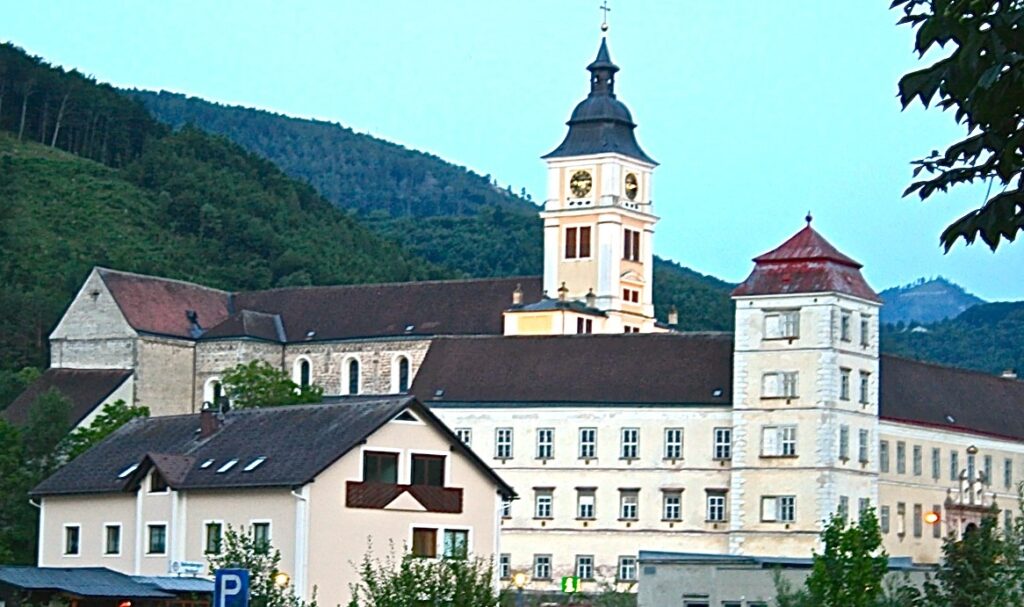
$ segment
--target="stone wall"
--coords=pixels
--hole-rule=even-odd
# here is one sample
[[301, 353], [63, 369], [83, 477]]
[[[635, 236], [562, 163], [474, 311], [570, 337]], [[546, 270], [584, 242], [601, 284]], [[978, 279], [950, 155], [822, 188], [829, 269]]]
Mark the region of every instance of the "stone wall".
[[432, 340], [428, 338], [384, 339], [354, 340], [342, 342], [326, 342], [290, 344], [286, 347], [284, 368], [296, 382], [298, 378], [297, 369], [302, 359], [310, 360], [311, 366], [311, 383], [323, 386], [325, 395], [348, 394], [347, 377], [347, 366], [352, 359], [358, 360], [360, 369], [360, 394], [384, 394], [397, 392], [397, 362], [400, 356], [408, 357], [410, 364], [409, 384], [413, 381]]
[[136, 332], [130, 327], [97, 271], [93, 270], [85, 282], [50, 336], [51, 354], [51, 368], [134, 368], [136, 354], [135, 349]]
[[195, 343], [189, 340], [164, 338], [146, 336], [138, 339], [137, 346], [138, 354], [135, 369], [136, 387], [135, 391], [136, 403], [148, 407], [154, 416], [192, 413], [196, 410], [192, 402], [194, 353]]

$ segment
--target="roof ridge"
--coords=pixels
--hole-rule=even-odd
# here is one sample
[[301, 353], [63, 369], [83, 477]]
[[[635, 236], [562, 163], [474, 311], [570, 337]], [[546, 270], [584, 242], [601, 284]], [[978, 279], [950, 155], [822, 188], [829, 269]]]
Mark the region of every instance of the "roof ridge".
[[141, 278], [162, 282], [173, 283], [190, 286], [210, 291], [213, 291], [227, 295], [232, 295], [231, 291], [224, 290], [194, 282], [186, 280], [158, 276], [114, 269], [102, 266], [94, 266], [94, 270], [98, 271], [102, 275], [105, 273]]
[[416, 285], [436, 285], [481, 282], [493, 282], [519, 280], [541, 279], [542, 275], [523, 275], [519, 276], [497, 277], [482, 277], [447, 279], [396, 281], [380, 283], [359, 283], [324, 285], [308, 285], [288, 287], [277, 287], [268, 289], [241, 291], [235, 292], [241, 294], [252, 294], [320, 289], [345, 288], [371, 288]]
[[879, 358], [889, 358], [939, 369], [946, 371], [951, 371], [974, 376], [978, 376], [995, 380], [1010, 381], [1018, 381], [1024, 388], [1024, 382], [1002, 377], [996, 374], [986, 372], [933, 361], [920, 360], [906, 356], [886, 353], [882, 353]]

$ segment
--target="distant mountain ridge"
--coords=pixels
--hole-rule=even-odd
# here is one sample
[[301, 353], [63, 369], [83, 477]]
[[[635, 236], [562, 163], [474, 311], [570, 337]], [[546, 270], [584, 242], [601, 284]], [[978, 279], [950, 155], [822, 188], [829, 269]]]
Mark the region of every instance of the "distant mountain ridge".
[[955, 318], [965, 311], [972, 307], [986, 302], [980, 298], [967, 292], [960, 286], [940, 276], [929, 280], [922, 278], [910, 284], [884, 290], [880, 294], [885, 303], [881, 313], [882, 323], [910, 323], [927, 324]]

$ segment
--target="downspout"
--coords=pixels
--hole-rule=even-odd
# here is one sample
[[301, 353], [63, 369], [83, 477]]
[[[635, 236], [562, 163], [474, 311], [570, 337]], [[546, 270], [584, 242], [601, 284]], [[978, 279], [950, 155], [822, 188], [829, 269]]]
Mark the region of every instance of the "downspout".
[[143, 502], [143, 492], [140, 487], [136, 492], [135, 534], [134, 565], [134, 575], [141, 575], [141, 561], [143, 541], [143, 526], [142, 522]]
[[301, 487], [300, 492], [291, 491], [291, 495], [296, 498], [295, 523], [295, 552], [293, 578], [295, 595], [302, 601], [306, 600], [308, 595], [307, 590], [308, 581], [309, 527], [310, 512], [309, 503], [309, 483]]
[[44, 529], [45, 531], [45, 511], [42, 507], [42, 502], [37, 503], [31, 498], [28, 499], [29, 504], [39, 510], [39, 529], [37, 551], [37, 566], [42, 567], [43, 563]]

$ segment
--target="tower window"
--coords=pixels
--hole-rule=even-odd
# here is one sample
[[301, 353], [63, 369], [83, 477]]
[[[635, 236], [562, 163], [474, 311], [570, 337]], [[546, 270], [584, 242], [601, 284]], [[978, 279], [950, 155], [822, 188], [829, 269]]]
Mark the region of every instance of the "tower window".
[[581, 317], [577, 317], [577, 321], [576, 332], [579, 334], [589, 334], [593, 332], [593, 319], [586, 319]]
[[629, 229], [624, 229], [623, 252], [623, 260], [640, 262], [640, 231]]
[[640, 298], [640, 294], [639, 290], [627, 288], [623, 288], [623, 300], [626, 302], [635, 303], [639, 303]]
[[766, 313], [764, 318], [765, 324], [765, 339], [794, 339], [799, 337], [799, 310], [782, 310], [784, 311], [770, 312]]
[[358, 359], [353, 358], [348, 362], [347, 369], [347, 393], [350, 395], [355, 395], [359, 393], [360, 381], [360, 368]]
[[409, 358], [402, 356], [397, 359], [397, 392], [402, 393], [406, 392], [409, 388], [410, 373]]
[[591, 257], [591, 227], [586, 226], [580, 227], [572, 227], [566, 228], [565, 235], [565, 259], [583, 259]]

